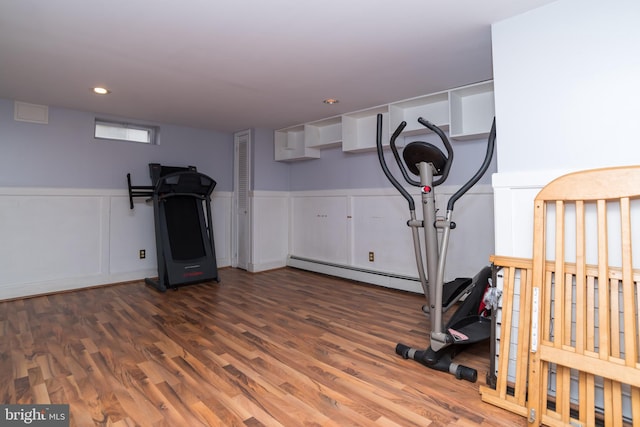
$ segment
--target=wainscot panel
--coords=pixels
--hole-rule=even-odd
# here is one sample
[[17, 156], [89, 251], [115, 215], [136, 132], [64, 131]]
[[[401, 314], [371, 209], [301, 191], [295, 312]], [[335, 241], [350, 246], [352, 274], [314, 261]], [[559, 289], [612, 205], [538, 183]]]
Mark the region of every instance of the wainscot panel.
[[[287, 265], [389, 287], [418, 292], [423, 292], [417, 279], [417, 272], [410, 229], [406, 225], [409, 215], [407, 204], [393, 189], [361, 189], [347, 190], [330, 190], [291, 192], [290, 254]], [[493, 192], [489, 185], [478, 185], [457, 202], [453, 216], [458, 226], [453, 232], [447, 257], [447, 281], [457, 277], [472, 277], [484, 266], [489, 264], [489, 257], [494, 251]], [[437, 201], [438, 215], [444, 215], [448, 199], [458, 188], [442, 186], [437, 188]], [[408, 189], [420, 208], [419, 193], [414, 189]]]
[[[94, 189], [34, 188], [0, 187], [0, 296], [0, 300], [87, 287], [131, 280], [137, 280], [156, 275], [155, 237], [153, 230], [153, 211], [142, 201], [136, 201], [134, 210], [129, 209], [127, 192], [123, 190]], [[231, 195], [227, 193], [214, 193], [212, 204], [218, 266], [230, 265], [230, 239]], [[142, 248], [147, 256], [140, 260], [139, 253]]]

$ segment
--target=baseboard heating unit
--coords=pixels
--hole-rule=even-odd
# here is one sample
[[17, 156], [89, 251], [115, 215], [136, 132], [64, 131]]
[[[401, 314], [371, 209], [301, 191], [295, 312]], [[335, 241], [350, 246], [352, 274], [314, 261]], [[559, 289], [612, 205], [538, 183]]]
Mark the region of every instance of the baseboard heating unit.
[[340, 264], [290, 255], [287, 260], [287, 266], [329, 275], [362, 282], [421, 294], [423, 293], [418, 277], [408, 276], [368, 269], [360, 267]]

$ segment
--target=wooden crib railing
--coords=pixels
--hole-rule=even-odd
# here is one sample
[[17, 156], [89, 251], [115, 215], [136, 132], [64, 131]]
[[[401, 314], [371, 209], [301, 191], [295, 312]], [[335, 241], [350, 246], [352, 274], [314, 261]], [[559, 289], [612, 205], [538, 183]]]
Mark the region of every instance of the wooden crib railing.
[[[524, 260], [494, 257], [493, 263], [501, 266], [504, 286], [498, 369], [495, 390], [485, 387], [481, 389], [483, 399], [526, 416], [532, 425], [567, 426], [613, 426], [640, 425], [640, 360], [639, 341], [640, 271], [634, 268], [633, 243], [640, 240], [640, 167], [619, 167], [573, 173], [556, 179], [542, 189], [534, 201], [533, 259], [530, 264]], [[512, 298], [516, 275], [520, 280], [520, 300], [516, 319]], [[517, 319], [517, 343], [512, 330]]]

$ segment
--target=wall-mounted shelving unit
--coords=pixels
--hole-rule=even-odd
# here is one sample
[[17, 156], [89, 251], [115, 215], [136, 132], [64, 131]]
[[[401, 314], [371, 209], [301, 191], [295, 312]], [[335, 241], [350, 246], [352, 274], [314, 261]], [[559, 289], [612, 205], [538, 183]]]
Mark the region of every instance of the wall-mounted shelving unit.
[[367, 151], [376, 147], [377, 115], [383, 114], [383, 126], [382, 133], [385, 137], [383, 142], [388, 146], [389, 124], [389, 110], [388, 106], [384, 106], [342, 115], [343, 140], [342, 147], [344, 152], [352, 152]]
[[[377, 114], [383, 114], [383, 125], [384, 147], [388, 146], [390, 136], [402, 121], [406, 121], [407, 125], [402, 133], [403, 136], [424, 134], [431, 132], [416, 120], [421, 117], [450, 132], [450, 138], [460, 140], [485, 137], [489, 134], [495, 109], [493, 80], [414, 98], [403, 100], [380, 106], [328, 118], [275, 131], [275, 158], [278, 162], [319, 158], [321, 149], [342, 145], [342, 150], [346, 152], [357, 152], [375, 150], [376, 144]], [[402, 145], [402, 141], [398, 140], [398, 145]]]
[[303, 125], [296, 126], [276, 131], [274, 139], [275, 149], [275, 161], [287, 161], [320, 158], [320, 150], [315, 148], [309, 148], [305, 146], [305, 126]]
[[391, 122], [392, 133], [404, 120], [407, 124], [401, 135], [412, 135], [423, 134], [429, 130], [417, 121], [421, 117], [444, 129], [449, 128], [449, 102], [448, 91], [436, 94], [424, 96], [390, 104]]
[[449, 91], [450, 125], [450, 137], [453, 139], [468, 139], [486, 136], [490, 130], [495, 111], [494, 98], [494, 89], [493, 82], [490, 81]]
[[318, 149], [339, 146], [342, 142], [342, 124], [341, 117], [337, 116], [303, 125], [304, 127], [304, 143], [307, 148], [316, 148]]

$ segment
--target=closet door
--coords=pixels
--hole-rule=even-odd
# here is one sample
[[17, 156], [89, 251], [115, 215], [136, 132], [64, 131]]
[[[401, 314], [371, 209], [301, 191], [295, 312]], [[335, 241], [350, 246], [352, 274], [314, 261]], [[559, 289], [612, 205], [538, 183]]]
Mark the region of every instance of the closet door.
[[242, 269], [248, 270], [251, 262], [251, 208], [249, 195], [251, 178], [250, 173], [250, 156], [251, 130], [239, 132], [234, 135], [235, 152], [234, 183], [234, 248], [232, 265]]

